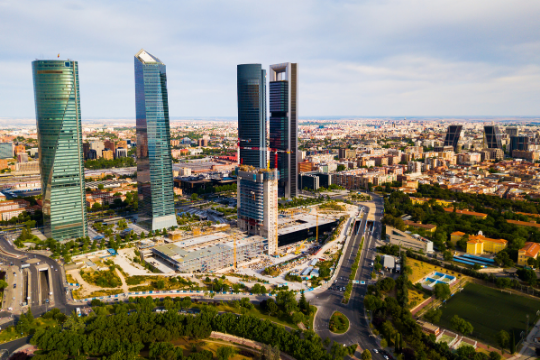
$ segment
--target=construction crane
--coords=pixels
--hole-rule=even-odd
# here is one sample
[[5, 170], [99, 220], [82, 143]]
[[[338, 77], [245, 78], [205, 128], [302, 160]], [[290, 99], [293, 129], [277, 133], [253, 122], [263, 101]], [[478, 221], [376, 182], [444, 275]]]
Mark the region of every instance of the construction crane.
[[[285, 150], [274, 148], [259, 147], [243, 146], [240, 145], [241, 141], [244, 141], [250, 143], [252, 139], [242, 139], [238, 138], [237, 145], [238, 149], [252, 150], [259, 151], [269, 151], [274, 153], [274, 168], [277, 168], [278, 160], [278, 153], [282, 153], [291, 154], [291, 152], [289, 149]], [[267, 168], [270, 169], [270, 159], [268, 159], [267, 164]], [[240, 163], [242, 164], [243, 160], [244, 159], [240, 159]]]
[[295, 252], [295, 255], [298, 255], [304, 247], [305, 240], [301, 242], [297, 248]]
[[233, 246], [234, 256], [234, 266], [235, 272], [237, 269], [237, 249], [236, 236], [234, 236]]

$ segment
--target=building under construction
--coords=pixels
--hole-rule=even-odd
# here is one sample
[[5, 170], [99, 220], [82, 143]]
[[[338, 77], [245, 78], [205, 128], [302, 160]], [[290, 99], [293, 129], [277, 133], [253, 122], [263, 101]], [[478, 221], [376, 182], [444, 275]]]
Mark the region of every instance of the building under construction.
[[[152, 249], [153, 256], [163, 262], [176, 271], [182, 273], [202, 273], [213, 272], [225, 268], [230, 267], [234, 265], [235, 260], [239, 263], [247, 262], [264, 254], [268, 248], [268, 241], [260, 236], [254, 236], [243, 238], [236, 240], [226, 233], [216, 233], [169, 244], [157, 246]], [[234, 255], [235, 242], [236, 244], [236, 259]]]
[[278, 247], [281, 248], [305, 240], [316, 237], [317, 227], [318, 227], [319, 238], [322, 238], [336, 229], [339, 220], [323, 216], [318, 217], [308, 214], [301, 214], [299, 215], [290, 217], [286, 216], [280, 216], [278, 222]]
[[278, 205], [278, 187], [277, 183], [279, 178], [277, 169], [262, 169], [249, 166], [243, 165], [237, 168], [237, 177], [238, 181], [237, 192], [238, 226], [240, 230], [245, 231], [250, 235], [258, 235], [266, 239], [268, 244], [268, 253], [272, 255], [276, 254], [278, 249], [277, 233]]

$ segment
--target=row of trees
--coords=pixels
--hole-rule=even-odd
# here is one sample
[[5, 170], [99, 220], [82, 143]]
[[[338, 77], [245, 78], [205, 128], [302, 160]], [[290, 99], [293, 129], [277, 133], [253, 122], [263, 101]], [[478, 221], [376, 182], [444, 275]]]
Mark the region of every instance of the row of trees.
[[136, 160], [131, 157], [123, 157], [110, 160], [107, 160], [102, 157], [98, 159], [92, 160], [85, 160], [85, 168], [94, 170], [99, 169], [119, 168], [126, 167], [131, 167], [136, 166]]

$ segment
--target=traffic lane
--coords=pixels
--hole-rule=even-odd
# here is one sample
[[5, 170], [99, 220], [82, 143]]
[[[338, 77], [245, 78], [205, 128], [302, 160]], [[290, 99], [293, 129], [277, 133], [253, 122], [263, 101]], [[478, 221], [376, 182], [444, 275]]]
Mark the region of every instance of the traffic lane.
[[[46, 256], [39, 254], [30, 254], [14, 249], [3, 236], [0, 240], [0, 248], [2, 248], [6, 251], [12, 253], [16, 255], [24, 255], [33, 258], [39, 259], [40, 262], [43, 262], [49, 265], [49, 269], [52, 267], [56, 269], [58, 267], [59, 269], [60, 265], [56, 261]], [[61, 271], [55, 271], [52, 273], [53, 283], [52, 288], [54, 289], [53, 294], [56, 307], [61, 306], [65, 306], [67, 303], [66, 299], [63, 293], [63, 279]]]
[[30, 337], [24, 337], [26, 338], [21, 338], [13, 341], [2, 344], [0, 344], [0, 350], [7, 350], [11, 356], [17, 349], [18, 349], [25, 345], [29, 343], [29, 341]]

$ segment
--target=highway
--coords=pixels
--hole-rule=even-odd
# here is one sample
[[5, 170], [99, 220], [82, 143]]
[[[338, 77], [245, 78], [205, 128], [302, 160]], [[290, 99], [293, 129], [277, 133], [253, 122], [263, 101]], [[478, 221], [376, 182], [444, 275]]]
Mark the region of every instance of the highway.
[[[328, 289], [317, 294], [310, 301], [312, 305], [316, 305], [318, 309], [314, 323], [314, 331], [323, 339], [327, 338], [346, 345], [359, 344], [362, 350], [367, 349], [371, 351], [373, 359], [383, 359], [382, 354], [375, 354], [372, 350], [379, 347], [369, 328], [369, 324], [364, 316], [363, 298], [367, 290], [367, 284], [371, 277], [372, 268], [371, 263], [375, 256], [374, 248], [381, 232], [381, 224], [377, 221], [373, 222], [373, 231], [362, 232], [367, 221], [368, 215], [364, 210], [359, 233], [352, 238], [344, 252], [344, 260], [332, 288], [346, 286], [351, 272], [351, 268], [360, 245], [363, 235], [365, 238], [359, 266], [355, 280], [366, 281], [366, 285], [353, 285], [353, 290], [348, 304], [342, 304], [343, 292]], [[350, 320], [350, 328], [346, 333], [338, 335], [330, 332], [329, 327], [330, 316], [336, 311], [343, 313]], [[382, 213], [383, 205], [382, 198], [373, 195], [377, 218]]]

